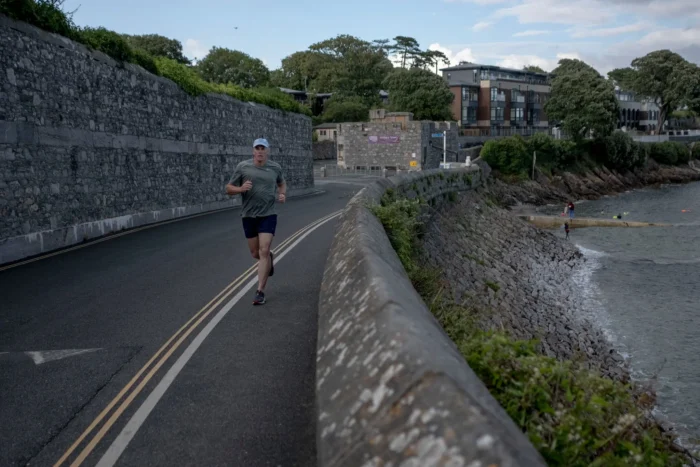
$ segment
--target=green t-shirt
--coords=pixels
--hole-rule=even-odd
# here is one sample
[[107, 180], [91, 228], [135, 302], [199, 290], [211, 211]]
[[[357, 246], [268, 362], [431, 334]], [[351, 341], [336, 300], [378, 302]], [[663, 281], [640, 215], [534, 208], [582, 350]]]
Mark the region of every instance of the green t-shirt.
[[245, 181], [251, 180], [253, 186], [249, 191], [242, 193], [242, 206], [241, 217], [263, 217], [276, 214], [277, 189], [277, 185], [284, 182], [284, 177], [281, 166], [276, 162], [269, 160], [264, 165], [259, 167], [255, 165], [253, 159], [240, 162], [237, 166], [228, 184], [241, 187]]

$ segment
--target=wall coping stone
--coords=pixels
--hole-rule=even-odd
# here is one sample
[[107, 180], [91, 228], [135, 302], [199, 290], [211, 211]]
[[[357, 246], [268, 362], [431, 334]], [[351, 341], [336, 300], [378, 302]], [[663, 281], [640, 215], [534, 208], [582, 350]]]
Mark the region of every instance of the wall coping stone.
[[[420, 194], [426, 200], [440, 198], [444, 193], [468, 190], [480, 183], [480, 167], [473, 166], [461, 169], [415, 172], [379, 180], [363, 189], [351, 199], [341, 216], [326, 264], [320, 293], [316, 384], [318, 465], [322, 466], [453, 465], [545, 466], [543, 459], [470, 368], [413, 287], [381, 224], [368, 208], [368, 204], [377, 203], [389, 187], [399, 194], [416, 197], [412, 187], [419, 183], [429, 186], [429, 193]], [[466, 173], [473, 180], [464, 184]]]

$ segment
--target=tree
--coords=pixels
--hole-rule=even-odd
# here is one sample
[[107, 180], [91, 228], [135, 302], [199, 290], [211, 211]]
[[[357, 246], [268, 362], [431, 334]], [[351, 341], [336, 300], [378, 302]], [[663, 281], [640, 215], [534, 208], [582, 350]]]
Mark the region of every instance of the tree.
[[529, 72], [545, 74], [547, 73], [540, 67], [535, 65], [529, 65], [524, 67], [523, 66], [523, 70]]
[[330, 60], [328, 70], [332, 75], [333, 92], [344, 98], [352, 96], [359, 96], [368, 106], [379, 102], [379, 92], [381, 88], [382, 81], [393, 67], [383, 50], [368, 42], [349, 35], [340, 35], [333, 38], [311, 45], [309, 49], [327, 56]]
[[197, 68], [201, 76], [206, 80], [216, 83], [231, 83], [241, 87], [248, 88], [264, 86], [268, 84], [270, 77], [269, 71], [262, 61], [252, 57], [240, 51], [223, 48], [213, 47], [207, 55], [197, 64]]
[[549, 100], [545, 104], [544, 109], [550, 120], [561, 121], [565, 130], [576, 142], [584, 138], [591, 130], [596, 137], [603, 137], [612, 133], [616, 128], [619, 115], [619, 104], [615, 95], [613, 83], [604, 78], [594, 69], [580, 60], [572, 59], [562, 59], [556, 69], [552, 73], [551, 91]]
[[453, 120], [450, 105], [454, 97], [447, 84], [441, 77], [429, 71], [418, 68], [405, 69], [397, 67], [384, 79], [384, 87], [389, 93], [391, 97], [391, 108], [395, 111], [404, 111], [413, 112], [415, 120]]
[[618, 68], [608, 72], [608, 78], [613, 81], [614, 85], [619, 87], [625, 90], [631, 90], [634, 85], [633, 83], [634, 79], [635, 71], [628, 67], [626, 68]]
[[367, 121], [369, 118], [369, 111], [370, 107], [360, 98], [356, 97], [344, 98], [334, 96], [326, 102], [324, 111], [322, 115], [323, 121], [336, 123], [347, 122]]
[[652, 100], [659, 107], [658, 128], [662, 129], [669, 114], [683, 105], [692, 104], [694, 90], [700, 85], [700, 75], [696, 65], [689, 63], [678, 54], [668, 50], [659, 50], [633, 60], [630, 68], [619, 70], [613, 70], [609, 75], [614, 80], [619, 80], [624, 86], [638, 95]]
[[153, 56], [160, 56], [168, 58], [184, 64], [190, 64], [190, 60], [183, 55], [182, 46], [180, 41], [155, 34], [141, 35], [129, 35], [123, 34], [122, 36], [131, 47], [136, 49], [140, 49]]
[[330, 92], [335, 90], [337, 72], [335, 70], [337, 63], [334, 58], [320, 52], [314, 51], [300, 51], [292, 54], [286, 57], [282, 60], [281, 68], [272, 72], [271, 77], [271, 83], [276, 86], [319, 93]]
[[413, 66], [426, 69], [432, 68], [432, 66], [435, 66], [435, 73], [438, 74], [438, 68], [440, 63], [443, 62], [449, 66], [450, 62], [447, 56], [443, 52], [436, 50], [427, 50], [423, 52], [416, 58], [415, 57]]
[[396, 36], [393, 40], [393, 44], [389, 46], [389, 50], [401, 57], [401, 67], [405, 68], [407, 64], [416, 59], [421, 57], [422, 52], [419, 47], [419, 43], [414, 38], [405, 36]]

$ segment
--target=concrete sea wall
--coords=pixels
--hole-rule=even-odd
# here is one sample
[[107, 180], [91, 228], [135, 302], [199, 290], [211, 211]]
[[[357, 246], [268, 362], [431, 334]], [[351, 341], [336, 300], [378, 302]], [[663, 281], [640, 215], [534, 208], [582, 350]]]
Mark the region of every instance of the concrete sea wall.
[[239, 199], [225, 196], [224, 187], [237, 163], [252, 156], [252, 140], [265, 136], [271, 143], [271, 158], [282, 165], [292, 195], [313, 190], [313, 172], [311, 119], [305, 116], [272, 109], [262, 105], [242, 102], [223, 95], [190, 96], [169, 80], [151, 74], [132, 64], [120, 64], [100, 52], [92, 51], [65, 38], [0, 16], [0, 211], [0, 265], [131, 227], [237, 205]]
[[541, 457], [469, 367], [413, 287], [381, 224], [367, 206], [378, 202], [389, 188], [399, 196], [421, 197], [437, 208], [451, 198], [450, 193], [467, 192], [482, 184], [479, 166], [467, 168], [442, 172], [435, 170], [406, 174], [380, 180], [360, 192], [350, 201], [340, 219], [325, 269], [320, 296], [317, 353], [317, 443], [319, 466], [460, 465], [544, 466]]

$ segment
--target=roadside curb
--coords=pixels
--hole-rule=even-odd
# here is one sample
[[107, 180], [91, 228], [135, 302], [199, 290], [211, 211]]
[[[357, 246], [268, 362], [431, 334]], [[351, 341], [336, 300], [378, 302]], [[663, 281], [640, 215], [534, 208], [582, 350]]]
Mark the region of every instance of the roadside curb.
[[[207, 215], [238, 209], [242, 205], [238, 204], [216, 209], [209, 210], [192, 214], [123, 229], [87, 239], [80, 242], [32, 255], [23, 257], [12, 261], [4, 262], [0, 262], [0, 272], [25, 264], [77, 249], [82, 248], [113, 239], [140, 231], [157, 227], [180, 221], [187, 220]], [[297, 199], [320, 195], [326, 193], [326, 191], [315, 187], [307, 190], [302, 190], [297, 194], [289, 194], [288, 199]]]

